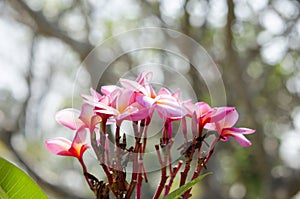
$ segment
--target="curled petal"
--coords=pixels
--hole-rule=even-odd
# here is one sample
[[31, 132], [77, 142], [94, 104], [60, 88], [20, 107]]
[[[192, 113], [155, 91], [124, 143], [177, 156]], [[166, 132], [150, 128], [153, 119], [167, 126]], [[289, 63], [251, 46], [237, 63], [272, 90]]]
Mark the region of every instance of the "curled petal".
[[144, 86], [135, 81], [130, 80], [121, 78], [120, 81], [121, 85], [125, 88], [131, 90], [140, 92], [145, 95], [148, 95], [147, 91]]
[[80, 111], [76, 109], [70, 108], [66, 108], [68, 109], [64, 109], [56, 113], [55, 118], [58, 123], [71, 129], [74, 130], [78, 129], [84, 123], [78, 118], [80, 114]]
[[245, 128], [226, 128], [224, 129], [223, 129], [221, 134], [222, 138], [221, 140], [226, 141], [228, 140], [230, 136], [234, 138], [239, 144], [245, 147], [251, 145], [251, 142], [242, 134], [251, 134], [255, 132], [256, 131], [251, 129]]
[[144, 71], [140, 73], [137, 78], [136, 81], [137, 82], [142, 85], [146, 84], [144, 83], [149, 83], [152, 79], [153, 73], [151, 72], [146, 72]]

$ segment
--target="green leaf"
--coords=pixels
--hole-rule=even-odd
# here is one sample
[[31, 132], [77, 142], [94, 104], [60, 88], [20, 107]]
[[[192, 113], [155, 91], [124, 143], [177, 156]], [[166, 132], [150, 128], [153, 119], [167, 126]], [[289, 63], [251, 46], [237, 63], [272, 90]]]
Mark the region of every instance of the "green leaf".
[[178, 198], [194, 185], [203, 179], [208, 175], [212, 174], [212, 172], [207, 172], [209, 173], [206, 173], [191, 181], [180, 187], [169, 194], [165, 197], [163, 198], [166, 199], [174, 199]]
[[4, 159], [0, 157], [0, 198], [3, 199], [19, 199], [23, 198], [38, 199], [45, 199], [49, 198], [46, 195], [32, 179], [20, 169]]

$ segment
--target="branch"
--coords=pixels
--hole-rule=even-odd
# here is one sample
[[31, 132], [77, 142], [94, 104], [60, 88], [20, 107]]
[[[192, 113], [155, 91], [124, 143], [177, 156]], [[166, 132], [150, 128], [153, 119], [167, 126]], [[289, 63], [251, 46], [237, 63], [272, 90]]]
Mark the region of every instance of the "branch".
[[23, 21], [23, 22], [30, 26], [34, 28], [36, 32], [42, 35], [46, 36], [55, 37], [60, 39], [71, 46], [76, 52], [78, 52], [82, 60], [86, 57], [91, 50], [92, 50], [93, 46], [88, 43], [82, 42], [75, 40], [59, 29], [58, 24], [57, 22], [51, 22], [46, 19], [42, 12], [38, 11], [33, 11], [26, 3], [21, 0], [8, 0], [10, 1], [6, 1], [20, 14], [24, 14], [31, 19], [31, 21], [35, 24], [30, 24], [29, 20]]

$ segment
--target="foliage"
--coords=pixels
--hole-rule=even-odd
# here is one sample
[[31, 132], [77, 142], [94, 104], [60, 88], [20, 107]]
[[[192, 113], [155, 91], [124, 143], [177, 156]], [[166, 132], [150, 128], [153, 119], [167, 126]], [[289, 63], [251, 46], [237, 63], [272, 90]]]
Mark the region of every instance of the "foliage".
[[6, 160], [0, 157], [0, 177], [1, 175], [0, 184], [0, 198], [5, 199], [18, 199], [23, 198], [42, 199], [46, 199], [48, 198], [35, 182], [20, 169], [15, 166]]

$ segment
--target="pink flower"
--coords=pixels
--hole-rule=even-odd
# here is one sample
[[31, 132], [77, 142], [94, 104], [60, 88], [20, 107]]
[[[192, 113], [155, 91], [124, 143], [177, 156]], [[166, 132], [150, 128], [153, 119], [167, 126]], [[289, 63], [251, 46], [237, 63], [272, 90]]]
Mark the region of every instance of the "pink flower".
[[66, 138], [60, 137], [55, 138], [47, 140], [45, 143], [48, 150], [52, 153], [57, 155], [66, 156], [70, 156], [78, 158], [80, 160], [82, 160], [83, 153], [89, 148], [88, 144], [86, 144], [87, 132], [85, 128], [81, 128], [79, 129], [78, 129], [74, 138], [72, 142]]
[[219, 133], [221, 141], [227, 141], [231, 135], [239, 144], [246, 147], [251, 145], [251, 142], [243, 135], [246, 134], [251, 134], [255, 132], [256, 131], [251, 129], [245, 128], [237, 128], [231, 127], [236, 123], [238, 119], [238, 114], [237, 112], [234, 108], [232, 111], [228, 112], [224, 118], [223, 119], [207, 125], [204, 127], [211, 130], [215, 130]]
[[179, 92], [180, 91], [177, 91], [172, 94], [165, 88], [161, 88], [158, 94], [155, 98], [152, 98], [148, 96], [137, 96], [137, 100], [141, 105], [150, 109], [150, 113], [151, 113], [155, 110], [157, 111], [161, 118], [165, 120], [168, 119], [175, 120], [180, 119], [184, 116], [185, 116], [186, 112], [178, 98]]
[[190, 102], [187, 103], [183, 104], [184, 107], [187, 112], [187, 116], [192, 118], [193, 119], [195, 124], [197, 123], [199, 127], [199, 131], [202, 131], [204, 127], [205, 128], [215, 128], [213, 127], [212, 127], [215, 123], [223, 119], [230, 113], [234, 111], [236, 109], [233, 107], [221, 107], [211, 108], [207, 103], [203, 102], [197, 102], [195, 105]]
[[95, 106], [95, 111], [97, 114], [106, 115], [106, 117], [108, 117], [113, 116], [116, 121], [118, 122], [122, 122], [123, 120], [127, 120], [136, 121], [144, 119], [148, 116], [148, 109], [147, 109], [139, 104], [140, 103], [135, 102], [136, 94], [133, 90], [119, 88], [113, 91], [115, 96], [116, 96], [114, 102], [115, 103], [109, 104], [110, 105], [100, 102], [98, 102]]

